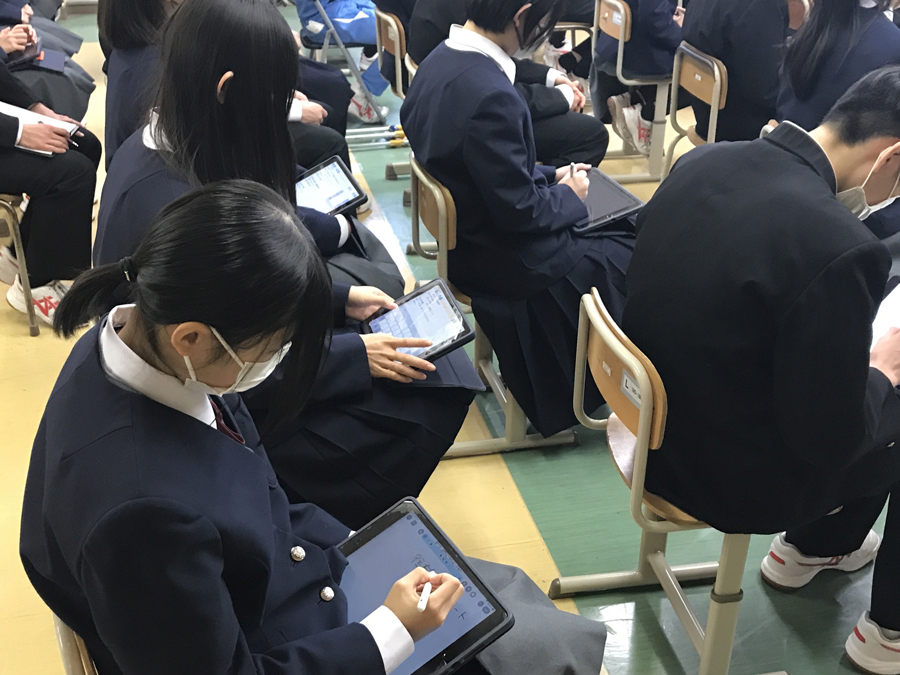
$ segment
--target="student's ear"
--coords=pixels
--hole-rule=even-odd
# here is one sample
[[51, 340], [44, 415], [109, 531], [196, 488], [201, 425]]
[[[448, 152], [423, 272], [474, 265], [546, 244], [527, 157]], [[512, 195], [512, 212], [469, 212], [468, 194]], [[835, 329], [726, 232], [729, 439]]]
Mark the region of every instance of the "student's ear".
[[234, 76], [233, 71], [228, 71], [221, 77], [217, 86], [217, 99], [220, 104], [224, 104], [228, 86], [233, 78]]
[[872, 168], [873, 173], [878, 171], [886, 165], [890, 161], [892, 157], [897, 157], [900, 153], [900, 141], [899, 141], [884, 149], [880, 154]]
[[524, 22], [524, 18], [527, 11], [533, 6], [531, 2], [525, 4], [518, 10], [513, 19], [514, 25], [518, 28]]
[[171, 347], [181, 356], [187, 356], [193, 359], [201, 355], [205, 358], [208, 353], [213, 337], [209, 327], [199, 322], [185, 322], [171, 327], [169, 331]]

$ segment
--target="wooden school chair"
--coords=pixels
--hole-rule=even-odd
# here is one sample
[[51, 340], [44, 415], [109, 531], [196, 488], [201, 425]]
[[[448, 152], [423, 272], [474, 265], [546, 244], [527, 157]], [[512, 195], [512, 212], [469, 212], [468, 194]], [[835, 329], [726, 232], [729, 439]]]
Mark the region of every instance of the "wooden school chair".
[[[557, 578], [552, 582], [549, 594], [554, 599], [581, 593], [645, 586], [661, 586], [700, 657], [699, 675], [726, 675], [729, 668], [742, 592], [741, 585], [750, 539], [748, 534], [725, 534], [720, 560], [710, 563], [670, 566], [665, 556], [668, 533], [699, 529], [709, 527], [645, 488], [645, 475], [649, 451], [660, 447], [664, 434], [667, 411], [666, 393], [658, 372], [650, 361], [614, 323], [595, 288], [582, 297], [576, 357], [574, 408], [579, 421], [591, 429], [606, 429], [609, 448], [620, 475], [631, 490], [630, 513], [642, 531], [637, 570], [631, 571]], [[691, 607], [679, 582], [715, 579], [708, 619], [704, 630]], [[613, 411], [608, 420], [592, 419], [583, 410], [585, 377], [588, 366], [601, 393]]]
[[20, 228], [20, 221], [18, 209], [23, 201], [23, 195], [0, 194], [0, 237], [11, 236], [16, 250], [17, 262], [19, 266], [19, 277], [23, 288], [29, 324], [29, 331], [31, 336], [38, 336], [40, 332], [32, 297], [32, 290], [29, 281], [25, 256], [25, 250], [22, 244]]
[[[718, 113], [726, 104], [728, 85], [727, 69], [720, 60], [703, 52], [686, 42], [682, 42], [675, 53], [672, 86], [670, 122], [677, 135], [669, 146], [664, 165], [663, 178], [667, 176], [672, 166], [676, 146], [686, 136], [696, 145], [715, 142]], [[710, 113], [707, 138], [703, 139], [696, 132], [696, 124], [687, 129], [682, 128], [677, 119], [678, 95], [682, 88], [710, 107]]]
[[[627, 174], [610, 176], [621, 184], [656, 181], [661, 181], [665, 148], [665, 133], [669, 86], [672, 81], [672, 77], [643, 77], [637, 74], [630, 77], [623, 72], [623, 63], [625, 44], [631, 39], [632, 25], [632, 17], [630, 8], [626, 2], [618, 0], [599, 0], [595, 16], [595, 44], [597, 32], [601, 31], [618, 41], [616, 68], [616, 76], [622, 84], [631, 87], [654, 85], [657, 89], [657, 93], [650, 142], [650, 155], [648, 159], [648, 172], [639, 174]], [[614, 151], [606, 153], [606, 159], [629, 157], [643, 157], [632, 153]]]
[[[395, 82], [391, 86], [392, 92], [402, 100], [406, 97], [403, 85], [405, 60], [407, 56], [405, 31], [401, 22], [397, 16], [380, 10], [376, 6], [375, 11], [378, 66], [381, 70], [384, 51], [394, 57], [395, 71]], [[394, 180], [401, 176], [409, 175], [410, 171], [409, 164], [404, 162], [387, 163], [385, 177], [390, 180]]]
[[[471, 312], [471, 298], [455, 288], [448, 278], [447, 263], [448, 252], [456, 247], [457, 239], [455, 204], [450, 192], [427, 173], [411, 153], [410, 158], [412, 186], [412, 240], [415, 251], [424, 258], [437, 260], [438, 275], [447, 282], [457, 300], [467, 312]], [[506, 451], [573, 444], [577, 442], [573, 431], [567, 430], [546, 438], [539, 434], [527, 434], [528, 421], [523, 411], [503, 382], [499, 372], [494, 368], [492, 346], [475, 320], [474, 364], [484, 382], [491, 388], [505, 414], [505, 432], [502, 438], [456, 442], [443, 457], [449, 458], [499, 453]], [[438, 243], [436, 252], [424, 249], [419, 237], [419, 218]]]
[[97, 675], [97, 671], [82, 639], [54, 614], [54, 621], [59, 648], [64, 667], [65, 675]]

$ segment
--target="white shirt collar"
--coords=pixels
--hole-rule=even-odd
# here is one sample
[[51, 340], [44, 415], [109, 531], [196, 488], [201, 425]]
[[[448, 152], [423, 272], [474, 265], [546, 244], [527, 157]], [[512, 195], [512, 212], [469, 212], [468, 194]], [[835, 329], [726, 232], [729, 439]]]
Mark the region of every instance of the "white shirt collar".
[[[160, 134], [157, 134], [158, 116], [157, 110], [151, 110], [149, 117], [149, 121], [142, 131], [142, 141], [144, 146], [151, 150], [158, 151], [159, 149], [156, 139]], [[169, 148], [165, 138], [161, 138], [161, 144], [168, 150]]]
[[[876, 3], [875, 0], [859, 0], [859, 6], [868, 9], [876, 7]], [[883, 12], [889, 20], [893, 21], [893, 9], [889, 8]]]
[[101, 330], [99, 341], [102, 366], [107, 376], [123, 386], [166, 406], [190, 416], [209, 426], [215, 426], [215, 415], [209, 398], [206, 394], [186, 389], [178, 378], [163, 373], [150, 365], [128, 347], [117, 334], [116, 328], [122, 326], [127, 321], [134, 309], [135, 304], [117, 306], [110, 313]]
[[446, 42], [447, 46], [458, 51], [479, 52], [493, 60], [497, 64], [512, 83], [514, 82], [516, 73], [516, 64], [497, 44], [484, 37], [459, 25], [452, 25], [449, 36]]

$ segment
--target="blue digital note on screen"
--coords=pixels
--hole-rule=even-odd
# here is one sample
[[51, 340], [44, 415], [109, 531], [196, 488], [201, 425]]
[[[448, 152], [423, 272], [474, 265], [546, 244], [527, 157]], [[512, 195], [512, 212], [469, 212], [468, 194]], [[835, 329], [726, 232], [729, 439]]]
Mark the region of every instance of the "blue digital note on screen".
[[348, 556], [349, 564], [343, 575], [340, 586], [348, 598], [348, 617], [350, 622], [358, 622], [382, 605], [394, 583], [417, 567], [438, 573], [450, 573], [461, 581], [466, 590], [451, 611], [442, 627], [416, 643], [415, 652], [394, 671], [394, 675], [410, 675], [448, 647], [494, 612], [494, 608], [454, 562], [443, 548], [413, 514], [408, 514]]

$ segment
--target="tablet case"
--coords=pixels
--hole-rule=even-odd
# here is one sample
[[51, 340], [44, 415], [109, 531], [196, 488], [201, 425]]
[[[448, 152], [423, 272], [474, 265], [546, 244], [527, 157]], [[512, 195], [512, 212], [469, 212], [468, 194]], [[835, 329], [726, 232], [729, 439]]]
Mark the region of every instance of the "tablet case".
[[[333, 211], [328, 214], [333, 215], [351, 212], [355, 214], [356, 208], [365, 202], [367, 198], [366, 194], [353, 176], [352, 173], [340, 157], [335, 155], [322, 162], [311, 169], [307, 170], [298, 177], [295, 183], [298, 183], [308, 176], [318, 171], [327, 165], [334, 163], [339, 166], [354, 188], [357, 192], [359, 196]], [[302, 203], [297, 206], [305, 206]]]
[[579, 234], [589, 234], [634, 215], [644, 206], [643, 202], [598, 169], [593, 167], [588, 173], [590, 187], [585, 202], [588, 211], [589, 217], [585, 223], [577, 225], [574, 229]]

